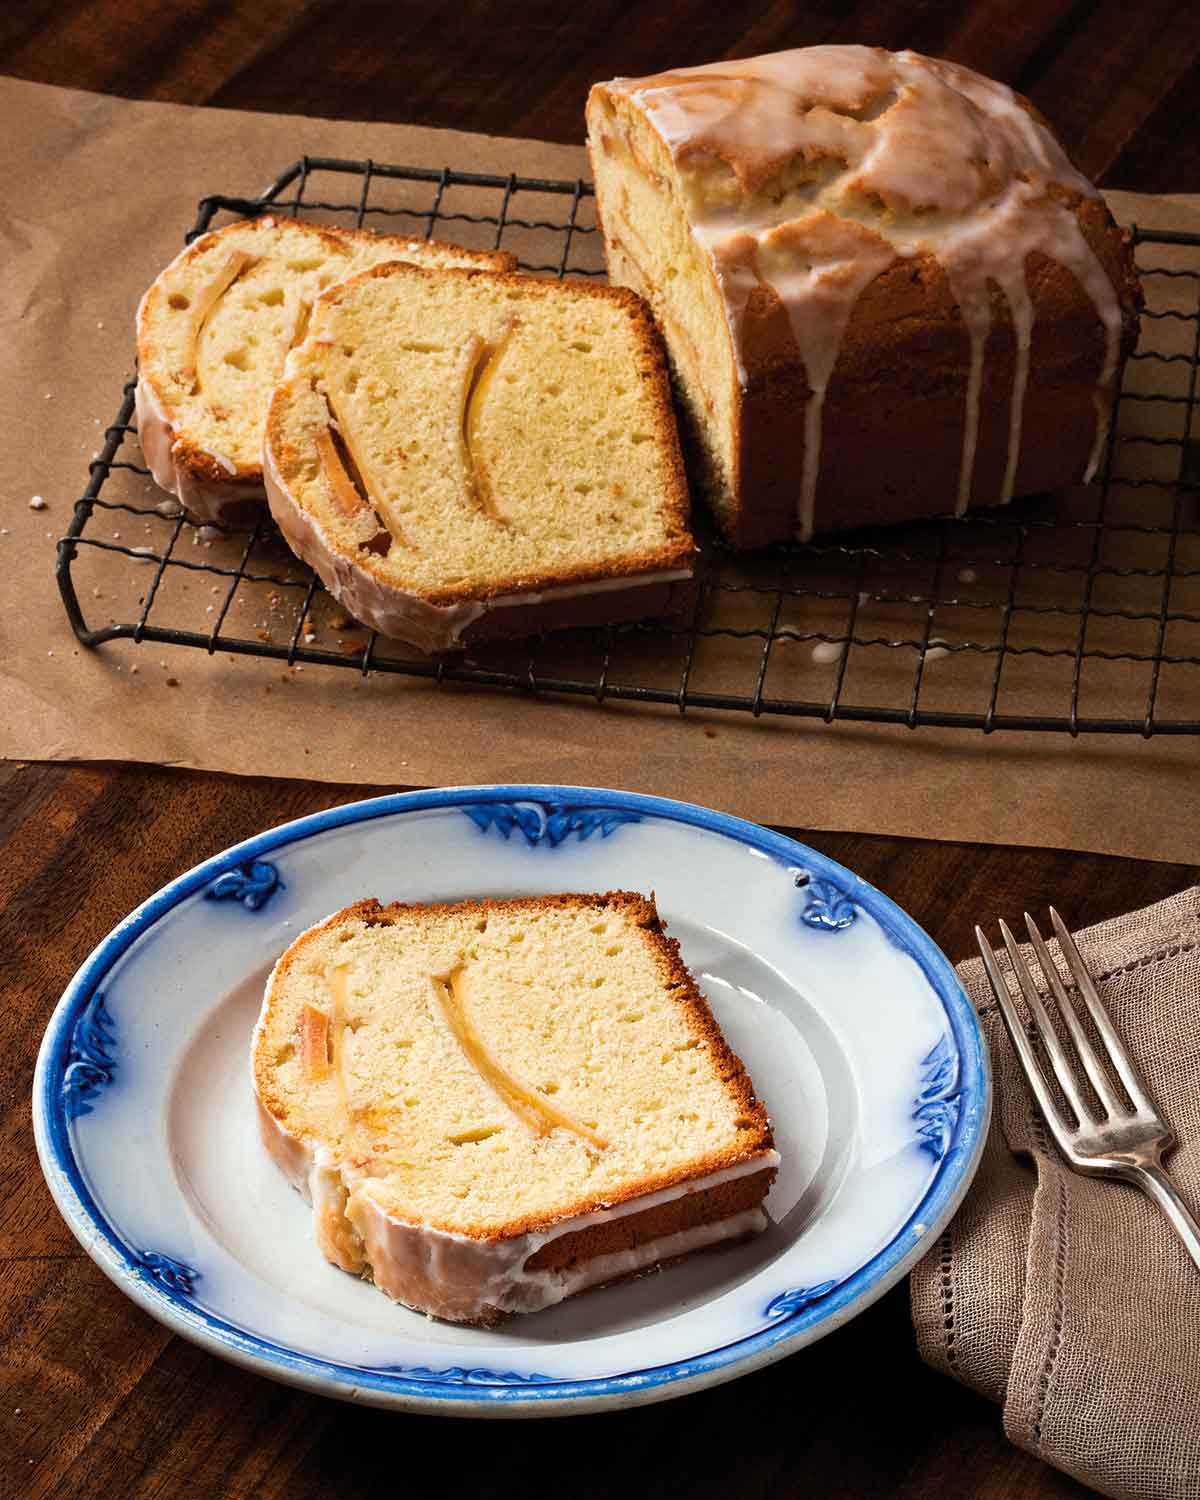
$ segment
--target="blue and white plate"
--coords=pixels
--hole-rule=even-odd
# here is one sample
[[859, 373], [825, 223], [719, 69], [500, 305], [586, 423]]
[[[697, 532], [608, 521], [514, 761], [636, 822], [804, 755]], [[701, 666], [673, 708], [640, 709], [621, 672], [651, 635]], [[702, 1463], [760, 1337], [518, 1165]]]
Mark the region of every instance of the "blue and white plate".
[[[384, 1406], [465, 1415], [553, 1415], [657, 1401], [730, 1379], [801, 1349], [854, 1316], [904, 1275], [955, 1211], [979, 1162], [990, 1106], [988, 1062], [975, 1017], [950, 965], [928, 937], [879, 891], [804, 845], [728, 816], [670, 800], [588, 788], [501, 785], [389, 796], [323, 812], [258, 835], [181, 876], [122, 921], [85, 962], [51, 1017], [35, 1079], [34, 1116], [42, 1167], [59, 1208], [90, 1256], [126, 1294], [173, 1330], [243, 1367], [314, 1391]], [[310, 924], [357, 898], [433, 900], [615, 888], [655, 891], [660, 910], [771, 1112], [783, 1164], [768, 1203], [773, 1227], [752, 1241], [485, 1331], [440, 1324], [403, 1308], [325, 1262], [312, 1243], [310, 1211], [259, 1147], [249, 1079], [248, 1047], [266, 973], [285, 946]]]

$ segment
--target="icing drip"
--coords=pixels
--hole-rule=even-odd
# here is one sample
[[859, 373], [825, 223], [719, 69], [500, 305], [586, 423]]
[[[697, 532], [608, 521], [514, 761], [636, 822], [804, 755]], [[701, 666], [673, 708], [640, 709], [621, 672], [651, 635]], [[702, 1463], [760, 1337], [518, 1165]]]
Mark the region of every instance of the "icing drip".
[[[810, 392], [805, 408], [804, 451], [798, 520], [803, 537], [812, 533], [816, 490], [819, 473], [824, 403], [847, 325], [860, 294], [895, 257], [889, 249], [852, 231], [848, 237], [836, 221], [821, 220], [807, 236], [807, 259], [798, 261], [787, 253], [788, 225], [765, 234], [761, 242], [761, 255], [769, 280], [786, 309], [797, 349], [801, 351]], [[846, 240], [856, 242], [852, 251]], [[823, 247], [821, 238], [832, 241]]]
[[1016, 333], [1017, 342], [1013, 384], [1010, 407], [1010, 421], [1006, 463], [1000, 498], [1000, 504], [1007, 504], [1012, 500], [1021, 439], [1025, 392], [1027, 384], [1033, 323], [1033, 309], [1024, 276], [1024, 268], [1020, 267], [1020, 276], [1005, 287]]
[[[1010, 501], [1017, 478], [1035, 312], [1026, 282], [1026, 259], [1038, 253], [1070, 270], [1092, 303], [1105, 335], [1105, 355], [1095, 395], [1097, 429], [1086, 478], [1093, 476], [1107, 433], [1122, 324], [1122, 310], [1113, 285], [1063, 200], [1097, 196], [1049, 132], [1008, 88], [951, 63], [864, 47], [822, 46], [612, 83], [611, 91], [628, 96], [643, 110], [673, 157], [691, 230], [711, 261], [722, 296], [739, 381], [746, 388], [745, 334], [750, 300], [760, 287], [783, 304], [806, 380], [805, 441], [795, 523], [803, 538], [812, 532], [825, 398], [856, 303], [869, 285], [898, 260], [926, 257], [941, 265], [958, 305], [970, 347], [956, 509], [961, 515], [975, 498]], [[1000, 495], [976, 497], [973, 484], [993, 286], [1005, 297], [1016, 338], [1007, 456]]]
[[959, 302], [970, 341], [970, 355], [964, 424], [963, 448], [956, 500], [955, 514], [962, 517], [970, 505], [971, 488], [978, 434], [980, 398], [985, 347], [990, 325], [990, 309], [986, 300], [966, 299], [960, 296]]
[[[1096, 444], [1102, 446], [1107, 426], [1107, 390], [1115, 372], [1121, 331], [1121, 311], [1114, 289], [1070, 210], [1024, 183], [1016, 183], [1006, 195], [1003, 204], [987, 217], [942, 234], [938, 254], [972, 341], [963, 455], [956, 509], [961, 516], [972, 500], [971, 481], [978, 427], [984, 349], [992, 321], [989, 288], [994, 282], [1007, 301], [1016, 343], [1006, 464], [1000, 495], [984, 499], [1006, 504], [1012, 499], [1020, 453], [1023, 411], [1035, 314], [1026, 279], [1026, 258], [1036, 251], [1071, 271], [1092, 301], [1105, 331], [1105, 355], [1095, 397], [1098, 416]], [[1005, 256], [996, 252], [997, 237], [1006, 249]]]

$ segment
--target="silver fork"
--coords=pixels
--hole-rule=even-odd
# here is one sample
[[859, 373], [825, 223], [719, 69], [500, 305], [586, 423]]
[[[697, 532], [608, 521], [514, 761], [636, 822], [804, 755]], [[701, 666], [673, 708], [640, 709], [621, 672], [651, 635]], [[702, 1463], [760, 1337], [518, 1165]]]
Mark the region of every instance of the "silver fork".
[[1156, 1111], [1139, 1072], [1115, 1030], [1075, 944], [1055, 908], [1049, 914], [1072, 979], [1091, 1016], [1111, 1066], [1128, 1094], [1129, 1104], [1119, 1096], [1099, 1054], [1084, 1031], [1055, 964], [1031, 915], [1024, 913], [1032, 947], [1101, 1108], [1100, 1119], [1083, 1093], [1076, 1071], [1052, 1023], [1030, 971], [1006, 922], [999, 923], [1007, 953], [1057, 1081], [1077, 1120], [1072, 1125], [1056, 1101], [992, 949], [981, 927], [974, 930], [987, 975], [1035, 1099], [1063, 1156], [1074, 1170], [1089, 1175], [1118, 1177], [1138, 1186], [1162, 1208], [1196, 1265], [1200, 1268], [1200, 1227], [1185, 1206], [1162, 1167], [1162, 1156], [1175, 1142], [1171, 1129]]

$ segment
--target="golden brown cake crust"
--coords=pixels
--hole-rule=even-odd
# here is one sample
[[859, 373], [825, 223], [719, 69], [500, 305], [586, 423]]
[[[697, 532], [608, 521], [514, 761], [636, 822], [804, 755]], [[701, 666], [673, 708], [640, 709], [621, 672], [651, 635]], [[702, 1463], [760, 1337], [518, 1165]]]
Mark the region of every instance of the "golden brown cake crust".
[[[932, 255], [920, 252], [891, 259], [856, 298], [824, 402], [819, 476], [812, 502], [812, 527], [817, 532], [945, 513], [954, 508], [962, 456], [970, 353], [970, 334], [944, 268]], [[1124, 362], [1136, 344], [1142, 296], [1128, 235], [1118, 228], [1102, 199], [1051, 181], [1044, 196], [1070, 213], [1110, 282], [1121, 312], [1116, 368], [1108, 387], [1099, 386], [1106, 359], [1105, 331], [1093, 300], [1068, 268], [1034, 250], [1024, 262], [1033, 316], [1033, 341], [1014, 494], [1034, 493], [1081, 481], [1093, 456], [1099, 397], [1118, 389]], [[715, 507], [718, 522], [734, 545], [749, 548], [792, 537], [796, 531], [798, 478], [805, 464], [804, 412], [812, 394], [787, 310], [767, 279], [762, 278], [746, 300], [740, 327], [741, 380], [734, 381], [731, 433], [734, 504]], [[606, 152], [627, 151], [665, 192], [667, 186], [632, 143], [636, 128], [655, 134], [654, 104], [639, 106], [706, 72], [726, 80], [728, 113], [705, 115], [694, 136], [673, 141], [676, 167], [703, 179], [719, 157], [749, 193], [760, 191], [787, 154], [765, 155], [734, 133], [738, 149], [727, 150], [743, 69], [752, 77], [785, 77], [792, 53], [701, 69], [595, 85], [589, 100], [589, 151], [598, 185]], [[973, 505], [1002, 500], [1008, 463], [1009, 403], [1016, 370], [1016, 342], [1008, 302], [993, 281], [977, 449], [970, 488]], [[649, 283], [635, 250], [622, 239], [615, 212], [603, 222], [610, 274], [657, 299], [662, 288]], [[689, 469], [700, 490], [720, 491], [690, 421], [683, 422]], [[917, 58], [940, 77], [996, 87], [951, 65]], [[846, 95], [831, 106], [847, 120], [861, 103]], [[1014, 110], [1023, 109], [1044, 129], [1042, 117], [1021, 95], [1012, 95]], [[872, 48], [864, 67], [890, 66], [890, 54]], [[886, 260], [888, 206], [876, 242]], [[868, 49], [830, 47], [813, 52], [868, 54]], [[772, 146], [790, 144], [782, 126]]]
[[[605, 1195], [605, 1206], [612, 1206], [750, 1161], [773, 1150], [774, 1142], [769, 1117], [740, 1058], [729, 1048], [706, 1001], [680, 957], [678, 942], [666, 935], [652, 898], [624, 890], [605, 893], [568, 893], [535, 898], [491, 899], [453, 903], [394, 903], [384, 905], [374, 898], [361, 900], [327, 918], [294, 943], [279, 962], [273, 983], [277, 986], [286, 980], [290, 969], [304, 960], [305, 938], [352, 919], [370, 926], [391, 926], [403, 915], [418, 913], [486, 916], [519, 911], [590, 908], [597, 912], [618, 911], [633, 920], [651, 954], [664, 985], [674, 991], [694, 1035], [707, 1046], [722, 1083], [735, 1108], [745, 1143], [692, 1164], [687, 1173], [669, 1172], [631, 1182]], [[595, 1202], [582, 1199], [562, 1204], [552, 1216], [515, 1217], [500, 1228], [471, 1236], [470, 1231], [429, 1220], [427, 1228], [496, 1242], [535, 1233], [594, 1210]], [[262, 1111], [297, 1139], [305, 1139], [305, 1129], [288, 1120], [286, 1106], [276, 1090], [268, 1056], [256, 1049], [253, 1060], [255, 1089]], [[760, 1201], [771, 1182], [753, 1173], [730, 1185], [738, 1188], [744, 1180], [760, 1184], [753, 1201]]]
[[487, 612], [463, 631], [460, 640], [464, 646], [492, 642], [520, 640], [537, 633], [567, 629], [602, 626], [627, 621], [676, 619], [687, 616], [696, 601], [699, 585], [694, 578], [655, 583], [641, 583], [636, 576], [631, 579], [629, 588], [556, 601], [515, 605]]
[[525, 1263], [528, 1270], [563, 1269], [592, 1258], [618, 1253], [650, 1241], [658, 1240], [753, 1209], [763, 1201], [776, 1175], [775, 1169], [768, 1167], [759, 1172], [676, 1198], [667, 1203], [558, 1237], [541, 1248]]

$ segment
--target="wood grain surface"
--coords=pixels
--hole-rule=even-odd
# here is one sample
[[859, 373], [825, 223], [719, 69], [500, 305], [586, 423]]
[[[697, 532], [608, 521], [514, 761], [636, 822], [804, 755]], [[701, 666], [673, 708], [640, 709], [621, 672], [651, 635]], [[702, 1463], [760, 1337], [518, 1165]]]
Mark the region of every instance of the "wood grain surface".
[[906, 0], [809, 0], [801, 5], [769, 0], [666, 0], [642, 4], [619, 0], [524, 0], [519, 6], [495, 0], [172, 0], [12, 0], [0, 9], [0, 70], [25, 78], [134, 97], [369, 120], [391, 120], [578, 143], [587, 88], [596, 79], [822, 42], [849, 42], [911, 48], [974, 66], [1026, 92], [1054, 124], [1081, 168], [1107, 186], [1160, 192], [1200, 190], [1200, 6], [1164, 0]]
[[[50, 1010], [78, 964], [128, 909], [187, 867], [266, 826], [382, 790], [115, 767], [0, 767], [0, 953], [4, 953], [6, 1003], [0, 1010], [0, 1335], [3, 1339], [0, 1496], [263, 1498], [377, 1497], [453, 1454], [454, 1494], [515, 1497], [546, 1476], [572, 1500], [623, 1495], [741, 1500], [770, 1495], [1010, 1500], [1083, 1495], [1082, 1489], [1006, 1443], [997, 1410], [922, 1366], [915, 1352], [903, 1287], [817, 1346], [762, 1372], [684, 1400], [614, 1416], [454, 1426], [439, 1418], [398, 1417], [296, 1393], [235, 1369], [174, 1337], [129, 1303], [91, 1264], [58, 1217], [38, 1171], [31, 1138], [29, 1092], [37, 1046]], [[1200, 879], [1200, 869], [1051, 851], [1022, 851], [815, 832], [802, 836], [892, 894], [958, 959], [969, 952], [972, 923], [982, 916], [1056, 904], [1080, 925], [1168, 895]]]
[[[30, 1129], [29, 1090], [40, 1033], [59, 994], [89, 949], [134, 905], [191, 864], [266, 826], [370, 793], [369, 789], [109, 766], [0, 766], [0, 938], [6, 1003], [0, 1007], [0, 1497], [265, 1497], [378, 1496], [413, 1487], [487, 1499], [549, 1488], [568, 1497], [896, 1496], [903, 1500], [1047, 1500], [1086, 1492], [1006, 1443], [997, 1410], [920, 1365], [901, 1288], [813, 1349], [733, 1384], [673, 1403], [600, 1419], [462, 1425], [353, 1408], [295, 1392], [233, 1369], [171, 1335], [128, 1302], [95, 1269], [58, 1218], [38, 1171]], [[705, 0], [647, 4], [349, 3], [222, 0], [21, 0], [0, 10], [0, 70], [54, 83], [150, 98], [579, 139], [582, 100], [591, 79], [825, 40], [868, 41], [952, 56], [1022, 87], [1055, 123], [1082, 167], [1109, 185], [1160, 191], [1200, 191], [1200, 7], [1145, 0], [1135, 9], [1111, 0], [1002, 0], [714, 5]], [[907, 907], [955, 959], [967, 955], [974, 920], [1055, 902], [1079, 926], [1145, 904], [1200, 880], [1200, 869], [1086, 855], [807, 832], [806, 841], [856, 869]]]

